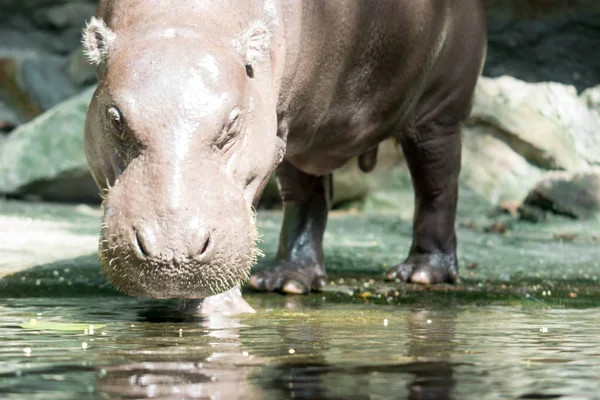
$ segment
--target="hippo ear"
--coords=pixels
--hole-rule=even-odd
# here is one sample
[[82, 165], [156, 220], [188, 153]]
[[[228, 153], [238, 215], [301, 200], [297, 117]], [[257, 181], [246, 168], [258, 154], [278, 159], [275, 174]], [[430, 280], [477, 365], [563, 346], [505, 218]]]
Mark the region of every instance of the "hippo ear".
[[271, 33], [267, 25], [263, 21], [258, 21], [253, 23], [236, 43], [237, 50], [243, 55], [248, 75], [251, 79], [254, 75], [254, 68], [257, 63], [268, 57], [269, 54]]
[[92, 17], [83, 32], [82, 40], [84, 47], [84, 52], [88, 59], [92, 64], [97, 66], [106, 61], [108, 57], [110, 49], [116, 37], [115, 33], [109, 29], [102, 19]]

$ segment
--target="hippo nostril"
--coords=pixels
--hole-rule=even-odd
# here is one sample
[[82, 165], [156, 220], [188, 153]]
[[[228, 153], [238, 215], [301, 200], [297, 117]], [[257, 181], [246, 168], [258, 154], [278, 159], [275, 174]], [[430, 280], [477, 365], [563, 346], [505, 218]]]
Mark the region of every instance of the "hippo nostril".
[[199, 255], [203, 255], [207, 250], [209, 248], [210, 242], [210, 236], [207, 236], [206, 240], [202, 248], [199, 253]]
[[188, 249], [188, 253], [191, 258], [197, 261], [202, 261], [206, 257], [207, 257], [212, 248], [212, 243], [211, 239], [210, 234], [202, 230], [198, 230], [193, 233], [189, 240], [191, 245]]
[[148, 249], [144, 239], [139, 230], [135, 230], [135, 236], [136, 244], [142, 256], [146, 258], [150, 253]]

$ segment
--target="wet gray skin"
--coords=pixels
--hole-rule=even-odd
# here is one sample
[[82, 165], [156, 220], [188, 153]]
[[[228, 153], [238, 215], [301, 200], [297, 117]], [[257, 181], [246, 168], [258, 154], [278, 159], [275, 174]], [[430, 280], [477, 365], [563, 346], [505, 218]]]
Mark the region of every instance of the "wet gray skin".
[[[159, 398], [164, 399], [197, 398], [232, 399], [370, 399], [434, 399], [537, 398], [596, 399], [599, 387], [600, 308], [560, 309], [525, 300], [520, 308], [497, 305], [474, 308], [450, 301], [440, 307], [422, 301], [407, 307], [373, 305], [357, 299], [354, 304], [336, 301], [336, 296], [285, 297], [252, 295], [246, 297], [258, 313], [241, 318], [215, 316], [204, 320], [179, 314], [169, 305], [129, 298], [29, 299], [3, 300], [0, 304], [0, 391], [3, 399]], [[73, 321], [96, 325], [93, 332], [63, 330]], [[31, 318], [39, 320], [37, 327], [19, 328]]]

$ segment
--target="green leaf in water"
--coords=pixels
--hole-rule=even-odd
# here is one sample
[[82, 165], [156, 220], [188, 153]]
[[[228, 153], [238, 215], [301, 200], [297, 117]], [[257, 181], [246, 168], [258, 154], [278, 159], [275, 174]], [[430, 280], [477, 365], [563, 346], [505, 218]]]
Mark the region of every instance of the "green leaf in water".
[[28, 322], [20, 324], [20, 327], [24, 329], [35, 330], [67, 331], [86, 331], [92, 334], [94, 330], [100, 329], [105, 327], [105, 324], [98, 324], [70, 323], [66, 323], [45, 321], [41, 321], [34, 319], [32, 319]]

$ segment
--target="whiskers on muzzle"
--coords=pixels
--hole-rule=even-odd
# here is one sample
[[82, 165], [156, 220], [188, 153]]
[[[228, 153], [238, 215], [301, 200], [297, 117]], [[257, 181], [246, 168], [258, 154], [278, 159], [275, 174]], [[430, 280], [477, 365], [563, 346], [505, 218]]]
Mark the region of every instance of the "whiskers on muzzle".
[[188, 257], [175, 260], [171, 257], [142, 257], [134, 251], [131, 241], [127, 240], [128, 233], [103, 220], [99, 245], [99, 256], [102, 267], [108, 279], [119, 291], [132, 296], [156, 298], [204, 298], [224, 292], [234, 287], [243, 285], [250, 277], [251, 268], [255, 265], [259, 257], [265, 256], [257, 245], [261, 241], [257, 226], [256, 211], [252, 208], [248, 210], [249, 218], [248, 234], [245, 240], [238, 241], [234, 238], [222, 239], [220, 244], [211, 257], [200, 261]]
[[[262, 237], [258, 231], [257, 220], [257, 214], [256, 209], [252, 206], [249, 211], [250, 221], [249, 240], [251, 244], [251, 251], [248, 257], [253, 267], [258, 261], [258, 257], [264, 257], [264, 253], [260, 249], [258, 246], [258, 243], [262, 242]], [[246, 279], [247, 281], [250, 277], [250, 273], [249, 270]]]

